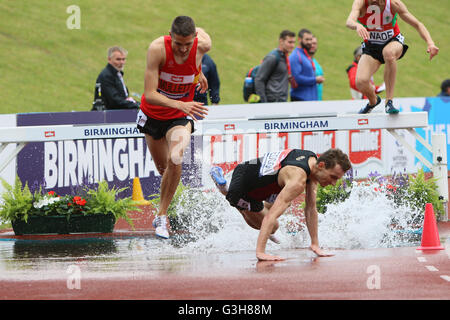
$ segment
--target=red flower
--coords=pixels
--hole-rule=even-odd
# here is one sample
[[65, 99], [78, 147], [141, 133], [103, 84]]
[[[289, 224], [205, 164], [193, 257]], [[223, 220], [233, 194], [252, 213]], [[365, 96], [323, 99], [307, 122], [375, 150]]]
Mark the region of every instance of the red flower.
[[50, 191], [49, 190], [48, 195], [54, 196], [55, 194], [55, 192], [54, 191]]
[[76, 196], [73, 198], [73, 202], [78, 205], [83, 206], [86, 204], [86, 200], [78, 196]]

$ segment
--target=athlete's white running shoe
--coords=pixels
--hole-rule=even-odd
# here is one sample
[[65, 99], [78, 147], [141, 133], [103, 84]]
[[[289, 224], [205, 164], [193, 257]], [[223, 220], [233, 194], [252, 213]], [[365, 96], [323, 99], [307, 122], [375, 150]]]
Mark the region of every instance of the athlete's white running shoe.
[[224, 174], [222, 168], [215, 166], [210, 171], [210, 175], [215, 184], [221, 193], [225, 194], [228, 192], [227, 187], [227, 182], [225, 178], [224, 179]]
[[168, 239], [169, 237], [169, 233], [167, 227], [167, 225], [166, 216], [162, 215], [164, 216], [156, 216], [153, 221], [152, 224], [155, 229], [155, 235], [161, 238]]

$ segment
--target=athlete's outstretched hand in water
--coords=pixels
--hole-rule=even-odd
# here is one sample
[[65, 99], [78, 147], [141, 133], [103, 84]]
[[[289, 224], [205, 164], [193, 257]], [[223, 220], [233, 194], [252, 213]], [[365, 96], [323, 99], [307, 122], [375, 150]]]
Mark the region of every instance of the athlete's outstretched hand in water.
[[280, 261], [285, 260], [285, 258], [277, 256], [270, 255], [265, 253], [257, 253], [256, 255], [258, 260], [261, 261]]
[[310, 248], [314, 253], [320, 257], [329, 257], [334, 256], [334, 254], [324, 251], [318, 246], [316, 245], [311, 245]]

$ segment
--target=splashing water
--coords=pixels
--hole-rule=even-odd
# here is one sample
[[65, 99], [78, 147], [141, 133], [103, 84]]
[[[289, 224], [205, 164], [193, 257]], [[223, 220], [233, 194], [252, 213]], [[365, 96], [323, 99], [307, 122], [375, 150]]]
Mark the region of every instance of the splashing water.
[[417, 227], [420, 224], [423, 217], [418, 211], [407, 206], [398, 206], [390, 199], [387, 196], [386, 190], [380, 190], [380, 186], [376, 183], [370, 183], [366, 185], [354, 185], [349, 198], [341, 203], [328, 205], [326, 213], [319, 216], [319, 238], [322, 245], [330, 247], [349, 249], [364, 248], [394, 247], [411, 245], [419, 240], [420, 236]]
[[[420, 239], [417, 227], [424, 217], [417, 210], [404, 206], [398, 206], [388, 197], [386, 190], [380, 190], [380, 186], [377, 182], [364, 185], [354, 184], [350, 197], [343, 202], [328, 205], [326, 214], [319, 214], [319, 241], [321, 246], [326, 248], [355, 249], [407, 246], [416, 245]], [[255, 249], [259, 231], [248, 226], [238, 211], [230, 206], [223, 195], [216, 191], [205, 192], [198, 189], [185, 195], [184, 204], [177, 207], [177, 214], [181, 217], [180, 224], [185, 226], [185, 232], [171, 238], [170, 247], [183, 251], [203, 253], [250, 251]], [[280, 227], [276, 234], [282, 244], [267, 243], [267, 250], [303, 248], [308, 247], [310, 243], [309, 234], [305, 225], [297, 215], [287, 212], [279, 218]], [[187, 201], [192, 205], [186, 205]]]

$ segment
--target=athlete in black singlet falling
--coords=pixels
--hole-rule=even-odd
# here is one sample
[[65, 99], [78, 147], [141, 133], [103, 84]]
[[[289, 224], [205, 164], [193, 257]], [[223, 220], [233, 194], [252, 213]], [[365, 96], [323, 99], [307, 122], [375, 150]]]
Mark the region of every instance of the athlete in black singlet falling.
[[281, 257], [273, 256], [265, 253], [266, 244], [268, 239], [278, 242], [273, 235], [278, 228], [277, 218], [283, 214], [290, 205], [293, 200], [306, 190], [305, 207], [305, 213], [306, 223], [311, 239], [310, 249], [319, 256], [331, 256], [320, 248], [318, 238], [318, 215], [316, 205], [316, 195], [318, 183], [322, 186], [333, 185], [352, 167], [347, 155], [338, 149], [331, 149], [325, 152], [317, 158], [316, 154], [310, 151], [295, 149], [287, 149], [282, 151], [266, 153], [263, 157], [240, 164], [234, 170], [230, 184], [227, 189], [222, 169], [218, 167], [211, 168], [211, 176], [221, 192], [225, 195], [231, 206], [237, 208], [244, 218], [248, 225], [260, 231], [257, 242], [256, 255], [258, 260], [285, 260]]

